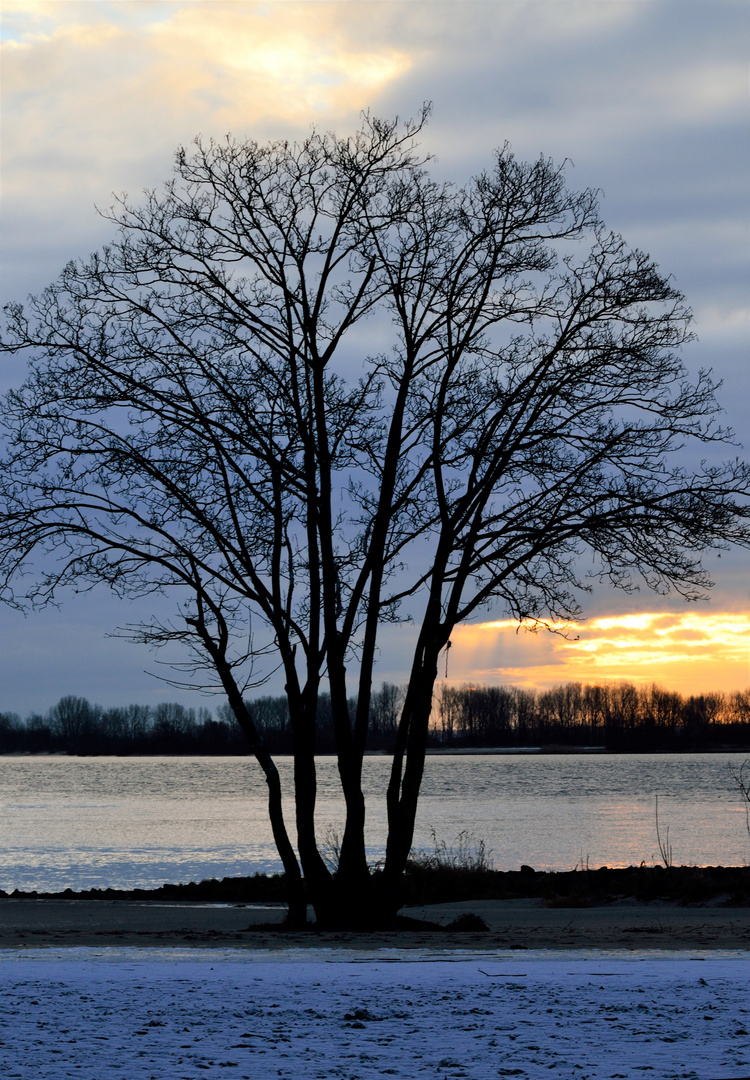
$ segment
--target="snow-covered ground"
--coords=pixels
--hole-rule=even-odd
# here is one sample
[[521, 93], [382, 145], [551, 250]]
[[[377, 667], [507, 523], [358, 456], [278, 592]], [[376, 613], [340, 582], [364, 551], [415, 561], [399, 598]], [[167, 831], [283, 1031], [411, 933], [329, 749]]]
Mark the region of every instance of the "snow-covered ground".
[[436, 1080], [510, 1077], [557, 1080], [630, 1078], [728, 1080], [750, 1078], [750, 953], [661, 954], [505, 952], [475, 954], [353, 953], [321, 949], [271, 954], [230, 950], [68, 950], [0, 951], [0, 1076], [5, 1079], [78, 1077], [87, 1080], [177, 1080], [201, 1077], [301, 1080], [368, 1080], [388, 1076]]

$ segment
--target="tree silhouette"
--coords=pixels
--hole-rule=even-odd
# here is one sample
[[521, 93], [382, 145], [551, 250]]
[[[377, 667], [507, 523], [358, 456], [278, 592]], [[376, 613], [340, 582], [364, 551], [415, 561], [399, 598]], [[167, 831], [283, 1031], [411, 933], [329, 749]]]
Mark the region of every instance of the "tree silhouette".
[[[722, 441], [712, 381], [704, 372], [691, 384], [676, 351], [690, 338], [684, 298], [648, 257], [602, 227], [594, 191], [568, 192], [562, 169], [545, 158], [523, 164], [504, 146], [489, 169], [460, 188], [436, 182], [418, 145], [426, 110], [415, 123], [365, 119], [352, 139], [314, 132], [302, 143], [208, 142], [178, 152], [173, 182], [134, 205], [122, 198], [107, 215], [120, 229], [113, 243], [84, 262], [72, 262], [40, 297], [8, 308], [7, 349], [30, 353], [29, 379], [5, 399], [0, 557], [6, 601], [44, 604], [69, 584], [83, 589], [102, 582], [120, 596], [173, 596], [176, 617], [128, 629], [138, 642], [188, 647], [182, 678], [221, 686], [267, 777], [272, 827], [289, 882], [292, 919], [304, 919], [303, 879], [321, 924], [371, 924], [394, 914], [413, 835], [438, 658], [455, 626], [494, 602], [517, 619], [578, 617], [583, 580], [577, 568], [583, 550], [598, 576], [623, 589], [638, 582], [693, 598], [710, 586], [700, 555], [715, 544], [748, 541], [748, 469], [738, 462], [689, 468], [675, 463], [685, 445]], [[409, 618], [418, 625], [410, 675], [398, 721], [387, 800], [388, 836], [385, 866], [374, 880], [365, 857], [362, 769], [379, 641], [391, 623]], [[297, 852], [288, 836], [277, 771], [243, 697], [276, 667], [283, 670], [293, 742]], [[315, 831], [317, 702], [324, 689], [329, 695], [346, 819], [336, 874], [321, 857]]]

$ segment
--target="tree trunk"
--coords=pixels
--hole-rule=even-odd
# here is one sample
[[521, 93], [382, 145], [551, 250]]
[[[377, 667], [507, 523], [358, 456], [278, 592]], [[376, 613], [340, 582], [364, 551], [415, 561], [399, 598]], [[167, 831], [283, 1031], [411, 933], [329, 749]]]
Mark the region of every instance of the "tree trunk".
[[318, 849], [315, 831], [315, 810], [317, 795], [317, 781], [315, 761], [315, 740], [317, 693], [310, 688], [302, 692], [291, 691], [288, 683], [287, 690], [294, 744], [294, 781], [297, 836], [297, 845], [308, 897], [314, 908], [317, 917], [319, 908], [324, 908], [330, 903], [333, 887], [333, 878]]
[[268, 788], [268, 808], [273, 837], [284, 867], [288, 905], [287, 924], [295, 926], [304, 926], [307, 922], [307, 901], [301, 871], [284, 822], [280, 777], [276, 765], [266, 747], [236, 686], [235, 691], [230, 697], [230, 704], [241, 728], [248, 739], [256, 759], [263, 770]]
[[307, 900], [298, 862], [288, 836], [283, 817], [281, 789], [279, 774], [275, 764], [269, 757], [269, 768], [264, 768], [269, 793], [268, 800], [269, 816], [275, 842], [285, 870], [288, 902], [287, 924], [291, 926], [304, 926], [307, 922]]
[[388, 907], [393, 917], [401, 905], [403, 893], [403, 879], [412, 845], [419, 794], [423, 774], [434, 684], [437, 677], [438, 640], [433, 640], [423, 652], [421, 660], [413, 670], [399, 726], [387, 796], [388, 814], [388, 837], [380, 903]]
[[274, 840], [284, 868], [288, 901], [287, 921], [290, 925], [301, 926], [307, 923], [307, 903], [304, 884], [298, 861], [288, 835], [284, 819], [280, 778], [274, 761], [245, 703], [225, 655], [224, 649], [213, 640], [208, 632], [201, 612], [201, 619], [187, 621], [196, 630], [213, 660], [234, 715], [264, 773], [268, 787], [268, 809]]

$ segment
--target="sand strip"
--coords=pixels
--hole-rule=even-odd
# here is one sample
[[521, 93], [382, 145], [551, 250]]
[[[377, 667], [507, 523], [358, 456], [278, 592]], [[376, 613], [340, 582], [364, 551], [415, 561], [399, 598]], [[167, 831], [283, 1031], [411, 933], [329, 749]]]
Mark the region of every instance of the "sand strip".
[[488, 932], [438, 932], [416, 928], [407, 931], [370, 933], [336, 932], [281, 932], [268, 927], [283, 922], [285, 907], [280, 904], [258, 905], [115, 901], [16, 899], [0, 899], [0, 948], [105, 946], [278, 948], [331, 947], [366, 949], [394, 948], [547, 949], [595, 948], [612, 949], [750, 949], [750, 908], [684, 907], [666, 903], [647, 904], [628, 902], [585, 908], [546, 908], [539, 899], [491, 900], [433, 905], [403, 910], [411, 917], [445, 925], [464, 914], [478, 914], [489, 928]]

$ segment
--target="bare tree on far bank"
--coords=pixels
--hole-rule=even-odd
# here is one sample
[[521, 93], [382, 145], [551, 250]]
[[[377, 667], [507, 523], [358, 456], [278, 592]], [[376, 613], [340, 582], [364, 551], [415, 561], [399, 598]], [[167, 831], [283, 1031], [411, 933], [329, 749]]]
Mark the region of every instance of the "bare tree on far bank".
[[561, 747], [598, 746], [614, 752], [660, 752], [740, 748], [750, 745], [750, 691], [683, 695], [654, 684], [645, 687], [623, 682], [607, 685], [567, 683], [542, 691], [511, 686], [443, 686], [436, 694], [433, 722], [435, 744], [443, 748], [480, 747]]
[[[303, 920], [307, 892], [321, 924], [370, 926], [394, 915], [412, 841], [439, 657], [455, 626], [491, 604], [517, 619], [577, 619], [586, 582], [579, 569], [584, 552], [595, 576], [620, 588], [645, 585], [695, 598], [711, 585], [700, 558], [716, 545], [750, 542], [748, 468], [740, 462], [714, 465], [710, 445], [725, 441], [709, 375], [690, 380], [678, 354], [689, 338], [689, 312], [673, 282], [601, 223], [594, 191], [569, 192], [562, 169], [546, 159], [519, 163], [507, 147], [496, 152], [491, 168], [459, 188], [434, 181], [417, 142], [426, 116], [404, 125], [368, 118], [349, 140], [314, 132], [303, 144], [214, 141], [178, 153], [173, 182], [134, 205], [122, 200], [109, 214], [120, 232], [104, 251], [66, 267], [59, 280], [25, 307], [9, 306], [5, 348], [29, 354], [30, 376], [3, 403], [0, 564], [6, 601], [46, 604], [67, 588], [104, 584], [121, 596], [167, 595], [175, 616], [130, 629], [134, 641], [193, 650], [182, 677], [223, 691], [266, 776], [271, 824], [288, 879], [291, 918]], [[409, 618], [417, 625], [410, 677], [398, 717], [387, 796], [388, 834], [385, 868], [374, 877], [366, 861], [362, 772], [379, 644], [390, 623]], [[275, 667], [283, 670], [295, 761], [295, 852], [274, 763], [244, 698]], [[335, 874], [321, 855], [315, 824], [317, 722], [321, 693], [328, 694], [347, 821]], [[713, 462], [690, 469], [685, 448]]]

